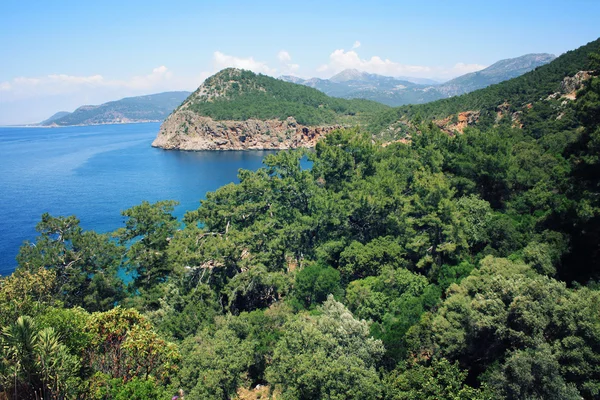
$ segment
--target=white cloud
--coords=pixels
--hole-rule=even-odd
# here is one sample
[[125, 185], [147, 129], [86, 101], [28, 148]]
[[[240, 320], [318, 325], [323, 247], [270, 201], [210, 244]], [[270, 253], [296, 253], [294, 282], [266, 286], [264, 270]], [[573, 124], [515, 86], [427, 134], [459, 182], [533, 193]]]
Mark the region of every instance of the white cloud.
[[164, 65], [153, 69], [152, 73], [144, 76], [134, 76], [129, 82], [125, 82], [125, 86], [135, 89], [150, 89], [165, 83], [171, 80], [173, 76], [172, 72], [168, 70], [169, 69]]
[[299, 65], [292, 62], [292, 58], [290, 54], [286, 50], [282, 50], [278, 53], [277, 57], [280, 62], [281, 75], [295, 75], [299, 68]]
[[42, 81], [40, 79], [34, 78], [18, 77], [14, 79], [13, 83], [16, 85], [29, 85], [33, 86], [38, 84]]
[[[362, 59], [357, 52], [353, 50], [345, 51], [344, 49], [337, 49], [329, 55], [329, 62], [318, 67], [317, 70], [322, 76], [327, 77], [346, 69], [356, 69], [366, 72], [389, 76], [408, 76], [428, 78], [450, 78], [467, 73], [483, 69], [485, 66], [477, 64], [472, 64], [458, 63], [453, 67], [450, 68], [437, 66], [425, 66], [404, 64], [377, 56], [373, 56], [369, 59]], [[360, 46], [358, 40], [352, 48], [355, 49]]]
[[452, 70], [460, 75], [464, 74], [481, 70], [487, 67], [485, 65], [477, 64], [473, 64], [457, 63]]
[[352, 49], [355, 49], [360, 47], [361, 46], [361, 42], [357, 40], [358, 41], [355, 41], [352, 47]]
[[291, 61], [291, 56], [287, 51], [283, 50], [281, 50], [278, 54], [277, 58], [278, 56], [279, 61], [286, 63]]
[[215, 70], [220, 70], [228, 67], [232, 67], [249, 70], [258, 73], [262, 73], [270, 75], [274, 75], [276, 73], [276, 69], [271, 69], [265, 62], [257, 61], [252, 57], [246, 58], [242, 58], [225, 54], [217, 50], [213, 55], [213, 62]]
[[279, 68], [272, 68], [265, 62], [255, 60], [254, 57], [250, 57], [244, 58], [225, 54], [219, 51], [215, 51], [213, 54], [213, 66], [214, 72], [230, 67], [238, 68], [252, 71], [256, 73], [261, 73], [272, 76], [276, 76], [280, 74], [291, 75], [295, 74], [300, 67], [298, 64], [292, 62], [292, 57], [289, 52], [285, 50], [282, 50], [277, 53], [277, 58], [280, 64]]
[[101, 75], [78, 76], [63, 74], [51, 74], [40, 77], [16, 77], [10, 81], [0, 82], [0, 91], [5, 92], [0, 98], [0, 102], [7, 102], [31, 98], [38, 98], [61, 95], [68, 95], [76, 93], [84, 93], [92, 98], [94, 93], [105, 93], [109, 92], [124, 96], [128, 95], [147, 94], [161, 91], [181, 89], [186, 89], [190, 90], [198, 86], [201, 82], [196, 77], [191, 79], [182, 78], [173, 80], [173, 73], [165, 66], [159, 66], [146, 75], [134, 76], [125, 80], [107, 79]]
[[429, 67], [417, 66], [400, 64], [387, 59], [383, 59], [375, 55], [369, 59], [361, 59], [355, 50], [346, 51], [343, 49], [339, 49], [330, 54], [329, 63], [319, 67], [318, 71], [333, 74], [337, 73], [345, 69], [357, 69], [362, 71], [384, 75], [395, 76], [411, 74], [421, 74], [428, 73], [433, 70]]
[[[47, 82], [57, 82], [69, 84], [82, 84], [97, 85], [101, 85], [105, 83], [104, 78], [100, 75], [95, 75], [87, 77], [73, 76], [68, 75], [64, 74], [52, 74], [47, 76]], [[37, 84], [44, 82], [40, 79], [34, 79]]]

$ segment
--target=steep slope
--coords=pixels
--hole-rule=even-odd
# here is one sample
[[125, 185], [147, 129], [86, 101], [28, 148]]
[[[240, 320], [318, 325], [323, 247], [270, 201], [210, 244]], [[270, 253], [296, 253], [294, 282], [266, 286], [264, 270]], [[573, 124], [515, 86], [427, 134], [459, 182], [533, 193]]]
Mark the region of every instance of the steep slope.
[[55, 125], [60, 126], [123, 123], [161, 121], [180, 104], [191, 93], [183, 91], [178, 92], [167, 92], [150, 95], [125, 98], [117, 101], [113, 101], [99, 105], [89, 105], [81, 106], [72, 113], [53, 120], [47, 120], [41, 123], [41, 125]]
[[261, 149], [311, 147], [319, 137], [340, 126], [355, 125], [363, 122], [372, 114], [388, 108], [384, 105], [364, 100], [348, 100], [330, 97], [317, 90], [304, 86], [286, 82], [263, 75], [243, 70], [228, 68], [207, 79], [185, 102], [166, 119], [162, 126], [153, 146], [168, 149], [201, 150], [232, 149]]
[[600, 51], [600, 38], [575, 50], [569, 51], [550, 62], [518, 77], [466, 94], [425, 104], [404, 106], [388, 110], [374, 116], [368, 128], [371, 132], [380, 136], [401, 137], [411, 130], [410, 126], [413, 119], [422, 120], [433, 120], [441, 127], [449, 132], [460, 131], [466, 126], [471, 125], [491, 126], [498, 123], [505, 117], [511, 118], [513, 124], [519, 126], [536, 114], [543, 114], [545, 119], [553, 116], [558, 119], [569, 101], [575, 98], [575, 92], [589, 75], [585, 71], [590, 69], [589, 54]]
[[355, 69], [347, 69], [328, 79], [313, 78], [306, 80], [289, 76], [283, 76], [279, 79], [316, 88], [331, 96], [346, 98], [361, 98], [375, 101], [392, 106], [399, 106], [409, 104], [420, 104], [466, 93], [519, 76], [553, 60], [555, 56], [548, 54], [529, 54], [517, 58], [501, 60], [489, 67], [477, 72], [464, 75], [443, 84], [434, 85], [411, 82], [409, 78], [396, 78], [362, 72]]

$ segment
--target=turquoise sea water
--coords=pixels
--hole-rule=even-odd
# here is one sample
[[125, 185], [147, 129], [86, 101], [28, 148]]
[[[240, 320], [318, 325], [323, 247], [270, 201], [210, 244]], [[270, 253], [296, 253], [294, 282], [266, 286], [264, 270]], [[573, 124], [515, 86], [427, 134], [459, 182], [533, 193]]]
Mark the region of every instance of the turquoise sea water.
[[237, 171], [241, 168], [255, 170], [260, 167], [264, 156], [270, 152], [256, 151], [184, 152], [156, 149], [149, 146], [159, 130], [159, 123], [53, 128], [0, 128], [0, 275], [10, 274], [16, 265], [15, 257], [23, 240], [32, 240], [36, 237], [35, 227], [44, 211], [56, 215], [77, 215], [83, 228], [107, 233], [123, 225], [123, 219], [119, 212], [144, 201], [171, 199], [181, 202], [175, 213], [179, 218], [188, 210], [196, 209], [206, 193], [230, 182], [237, 182]]

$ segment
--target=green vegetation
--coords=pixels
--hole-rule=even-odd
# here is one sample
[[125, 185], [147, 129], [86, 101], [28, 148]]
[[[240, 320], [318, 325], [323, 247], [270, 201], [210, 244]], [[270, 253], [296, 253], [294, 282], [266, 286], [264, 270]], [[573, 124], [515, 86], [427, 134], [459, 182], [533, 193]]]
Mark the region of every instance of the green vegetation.
[[[413, 122], [420, 129], [409, 144], [394, 143], [382, 148], [360, 129], [334, 131], [316, 145], [315, 152], [291, 151], [265, 157], [263, 169], [239, 172], [240, 184], [229, 184], [208, 195], [199, 208], [187, 213], [181, 226], [172, 216], [173, 202], [144, 203], [123, 212], [126, 224], [111, 237], [81, 230], [75, 217], [43, 216], [35, 246], [26, 242], [20, 251], [17, 271], [0, 281], [0, 394], [9, 399], [163, 399], [182, 389], [190, 399], [225, 399], [264, 395], [285, 399], [600, 399], [600, 273], [598, 240], [600, 233], [599, 145], [600, 141], [600, 56], [590, 56], [584, 63], [595, 71], [573, 102], [564, 104], [564, 119], [529, 116], [522, 129], [505, 123], [467, 129], [463, 135], [449, 136], [432, 124]], [[126, 286], [117, 283], [118, 269], [126, 270], [133, 280]], [[314, 162], [310, 169], [300, 168], [304, 155]]]
[[200, 115], [207, 116], [217, 120], [277, 119], [284, 120], [290, 116], [295, 118], [298, 123], [305, 125], [312, 125], [331, 124], [343, 122], [352, 122], [356, 123], [370, 114], [389, 108], [381, 104], [365, 100], [348, 100], [330, 97], [315, 89], [282, 81], [262, 74], [256, 74], [250, 71], [233, 69], [224, 70], [209, 78], [205, 82], [188, 100], [190, 109]]

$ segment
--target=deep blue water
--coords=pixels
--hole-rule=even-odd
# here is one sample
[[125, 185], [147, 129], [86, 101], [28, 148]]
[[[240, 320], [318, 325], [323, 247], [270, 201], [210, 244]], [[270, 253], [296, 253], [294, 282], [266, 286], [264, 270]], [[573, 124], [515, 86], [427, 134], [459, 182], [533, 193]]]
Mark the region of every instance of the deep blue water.
[[124, 219], [119, 212], [147, 200], [153, 202], [160, 200], [171, 199], [181, 202], [174, 213], [180, 218], [187, 210], [196, 209], [206, 193], [230, 182], [238, 182], [237, 172], [240, 168], [257, 170], [267, 152], [258, 151], [184, 152], [156, 149], [149, 146], [159, 130], [159, 123], [140, 124], [53, 128], [0, 128], [0, 276], [12, 272], [16, 265], [15, 257], [22, 242], [36, 238], [35, 227], [44, 211], [56, 215], [77, 215], [84, 229], [93, 229], [99, 232], [108, 232], [122, 226]]

